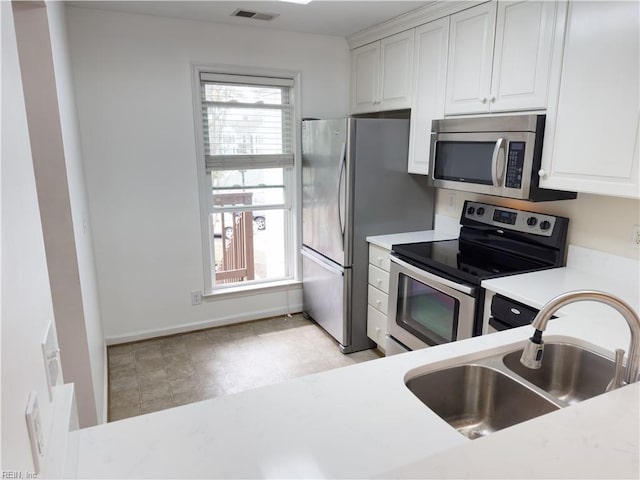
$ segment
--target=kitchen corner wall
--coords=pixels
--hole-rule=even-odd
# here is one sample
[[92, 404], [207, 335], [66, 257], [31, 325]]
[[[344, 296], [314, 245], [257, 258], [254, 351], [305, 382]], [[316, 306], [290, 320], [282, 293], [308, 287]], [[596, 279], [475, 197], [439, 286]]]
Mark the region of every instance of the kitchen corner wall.
[[301, 72], [302, 117], [340, 117], [348, 114], [350, 71], [348, 44], [344, 38], [270, 30], [253, 23], [246, 27], [71, 7], [67, 9], [68, 30], [93, 231], [102, 316], [107, 342], [118, 342], [219, 323], [253, 319], [301, 309], [301, 292], [299, 288], [225, 300], [205, 300], [202, 305], [191, 306], [190, 291], [203, 289], [203, 262], [196, 165], [196, 146], [191, 75], [191, 64], [250, 67]]
[[2, 446], [1, 471], [34, 472], [33, 462], [25, 418], [25, 411], [30, 392], [35, 392], [38, 399], [42, 425], [45, 431], [44, 442], [48, 443], [48, 428], [52, 423], [53, 405], [49, 398], [41, 345], [48, 324], [55, 321], [33, 167], [12, 10], [10, 2], [0, 2], [2, 79], [1, 157], [2, 161], [1, 194], [2, 269], [1, 308], [2, 325], [1, 346], [1, 442]]
[[[69, 55], [65, 10], [62, 2], [47, 2], [47, 15], [49, 26], [54, 70], [64, 152], [72, 222], [76, 250], [74, 259], [77, 263], [79, 284], [82, 306], [82, 312], [85, 338], [80, 339], [77, 343], [83, 342], [87, 345], [97, 416], [97, 423], [105, 423], [107, 414], [106, 395], [106, 351], [100, 309], [91, 224], [80, 141], [75, 95]], [[81, 396], [83, 388], [76, 384], [76, 395]], [[77, 362], [87, 360], [83, 357], [77, 356], [70, 361]], [[78, 401], [79, 414], [82, 418], [82, 403]], [[79, 335], [77, 327], [69, 326], [66, 328], [75, 330], [75, 335]], [[81, 418], [81, 426], [87, 426], [87, 422]], [[65, 325], [59, 325], [59, 335], [61, 330]]]
[[103, 421], [105, 390], [105, 347], [99, 311], [87, 205], [79, 148], [75, 101], [68, 58], [64, 9], [62, 3], [24, 2], [13, 2], [13, 14], [22, 88], [30, 143], [30, 148], [46, 254], [50, 290], [53, 304], [64, 381], [75, 385], [80, 426], [91, 426]]
[[[442, 189], [438, 189], [436, 199], [436, 213], [453, 217], [459, 220], [465, 200], [484, 202], [497, 205], [566, 217], [570, 219], [568, 237], [570, 244], [629, 258], [640, 259], [640, 249], [632, 244], [632, 226], [640, 224], [640, 200], [578, 193], [578, 199], [559, 201], [534, 203], [464, 192]], [[450, 201], [453, 194], [453, 202]]]

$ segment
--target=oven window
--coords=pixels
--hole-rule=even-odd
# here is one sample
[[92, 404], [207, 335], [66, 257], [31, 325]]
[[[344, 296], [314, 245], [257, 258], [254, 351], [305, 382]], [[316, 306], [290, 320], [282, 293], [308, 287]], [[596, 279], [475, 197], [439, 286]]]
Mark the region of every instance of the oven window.
[[434, 176], [438, 179], [480, 184], [492, 185], [492, 161], [494, 149], [496, 142], [473, 142], [451, 141], [437, 141], [436, 146]]
[[434, 345], [446, 343], [456, 340], [459, 306], [458, 300], [418, 281], [400, 272], [399, 277], [398, 299], [396, 317], [397, 324], [427, 344]]

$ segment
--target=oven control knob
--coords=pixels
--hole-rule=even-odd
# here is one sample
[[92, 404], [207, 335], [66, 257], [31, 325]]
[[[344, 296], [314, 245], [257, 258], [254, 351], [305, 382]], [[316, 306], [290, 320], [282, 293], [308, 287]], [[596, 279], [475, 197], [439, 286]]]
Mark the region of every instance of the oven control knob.
[[479, 207], [477, 210], [477, 214], [478, 216], [482, 216], [485, 212], [485, 209], [483, 207]]
[[547, 230], [549, 229], [551, 225], [550, 222], [545, 220], [540, 223], [540, 229], [543, 230]]
[[473, 215], [475, 212], [475, 208], [471, 206], [469, 208], [468, 206], [467, 213], [469, 215]]
[[527, 221], [527, 225], [532, 227], [536, 225], [537, 223], [537, 218], [532, 216], [533, 217], [528, 217]]

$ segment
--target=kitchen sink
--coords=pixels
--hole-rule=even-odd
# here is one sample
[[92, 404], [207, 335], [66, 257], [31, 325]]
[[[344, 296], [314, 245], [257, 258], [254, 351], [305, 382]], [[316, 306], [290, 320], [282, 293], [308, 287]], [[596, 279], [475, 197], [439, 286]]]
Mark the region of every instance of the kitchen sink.
[[605, 392], [608, 384], [614, 376], [615, 363], [610, 360], [593, 352], [574, 345], [563, 343], [550, 343], [545, 345], [543, 361], [540, 369], [529, 369], [520, 363], [522, 349], [503, 356], [503, 360], [506, 367], [528, 381], [562, 401], [570, 405], [595, 396]]
[[558, 409], [559, 407], [541, 396], [533, 390], [514, 379], [494, 369], [485, 366], [473, 364], [465, 364], [417, 376], [408, 380], [406, 384], [410, 391], [428, 407], [460, 432], [470, 438], [474, 439]]
[[588, 349], [568, 343], [546, 343], [541, 369], [529, 369], [520, 363], [522, 348], [494, 354], [430, 372], [409, 372], [405, 378], [406, 387], [424, 404], [464, 435], [472, 439], [480, 437], [604, 393], [614, 374], [615, 365], [613, 361]]

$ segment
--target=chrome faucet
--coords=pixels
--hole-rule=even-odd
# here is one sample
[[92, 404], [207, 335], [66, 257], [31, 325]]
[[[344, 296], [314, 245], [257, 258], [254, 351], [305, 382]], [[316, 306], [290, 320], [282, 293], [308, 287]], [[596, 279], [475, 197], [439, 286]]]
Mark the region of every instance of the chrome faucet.
[[631, 337], [629, 352], [624, 379], [621, 378], [623, 352], [616, 351], [616, 375], [610, 384], [609, 389], [617, 388], [625, 384], [629, 384], [638, 380], [640, 360], [640, 317], [626, 302], [610, 294], [598, 291], [584, 290], [564, 293], [549, 301], [539, 312], [530, 324], [537, 330], [525, 346], [520, 362], [525, 366], [532, 369], [537, 369], [541, 367], [544, 348], [544, 343], [542, 339], [542, 334], [546, 328], [548, 321], [557, 310], [571, 303], [582, 301], [596, 301], [610, 306], [620, 313], [626, 321], [630, 329]]

